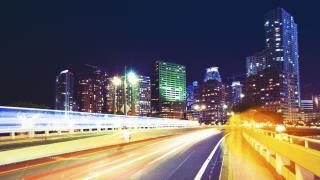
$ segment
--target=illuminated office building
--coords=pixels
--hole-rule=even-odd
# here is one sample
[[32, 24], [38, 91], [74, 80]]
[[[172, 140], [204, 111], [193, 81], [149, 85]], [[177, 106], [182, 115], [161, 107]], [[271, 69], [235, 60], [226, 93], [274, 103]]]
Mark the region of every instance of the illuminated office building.
[[226, 122], [226, 113], [224, 109], [225, 104], [224, 95], [224, 87], [223, 83], [216, 80], [207, 80], [207, 81], [200, 84], [199, 84], [198, 88], [195, 89], [193, 109], [198, 112], [199, 116], [199, 120], [201, 123], [210, 124], [225, 124]]
[[247, 100], [253, 101], [261, 105], [264, 109], [279, 113], [283, 118], [286, 123], [293, 124], [299, 120], [298, 114], [300, 103], [300, 90], [299, 71], [297, 26], [292, 16], [282, 8], [277, 8], [272, 10], [265, 15], [265, 24], [264, 22], [266, 40], [265, 41], [266, 45], [264, 50], [265, 60], [265, 66], [263, 61], [259, 61], [262, 65], [263, 68], [256, 71], [247, 70], [247, 72], [246, 89], [248, 95]]
[[242, 99], [244, 95], [242, 91], [242, 83], [241, 85], [240, 81], [233, 81], [231, 85], [231, 98], [232, 106], [237, 106], [240, 102], [241, 104]]
[[151, 112], [151, 81], [149, 76], [139, 76], [139, 96], [138, 94], [139, 102], [139, 115], [142, 116], [149, 116]]
[[186, 94], [187, 92], [186, 101], [186, 111], [187, 119], [192, 120], [199, 120], [199, 112], [194, 109], [193, 107], [195, 100], [195, 91], [198, 87], [198, 83], [199, 82], [195, 81], [193, 83], [187, 86], [187, 89]]
[[73, 94], [74, 84], [74, 75], [68, 70], [63, 70], [65, 71], [61, 71], [59, 75], [56, 77], [55, 94], [55, 109], [59, 110], [72, 111], [74, 110], [74, 98]]
[[106, 113], [108, 108], [106, 106], [106, 85], [108, 78], [107, 74], [104, 71], [97, 69], [96, 70], [89, 74], [84, 75], [79, 78], [78, 85], [78, 100], [79, 110], [83, 112], [98, 113]]
[[151, 102], [152, 108], [152, 115], [157, 116], [171, 118], [180, 119], [184, 118], [185, 114], [186, 104], [186, 67], [182, 65], [160, 61], [156, 61], [154, 69], [154, 76], [152, 80], [152, 94], [151, 92], [152, 98]]

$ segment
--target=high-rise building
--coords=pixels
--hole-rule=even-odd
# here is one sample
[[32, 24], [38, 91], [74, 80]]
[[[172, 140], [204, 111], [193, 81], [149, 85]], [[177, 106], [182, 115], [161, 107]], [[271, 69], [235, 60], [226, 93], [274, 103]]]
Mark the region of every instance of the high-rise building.
[[257, 70], [250, 70], [250, 62], [249, 65], [249, 70], [247, 70], [246, 89], [248, 95], [247, 100], [253, 101], [261, 105], [266, 110], [280, 113], [286, 123], [294, 123], [299, 120], [298, 114], [300, 103], [300, 91], [298, 53], [297, 26], [292, 16], [282, 8], [277, 8], [272, 10], [265, 15], [265, 24], [264, 22], [266, 41], [266, 46], [264, 50], [265, 59], [265, 63], [259, 58], [263, 65], [261, 69], [255, 68]]
[[171, 118], [181, 119], [185, 117], [186, 101], [186, 67], [178, 64], [160, 61], [156, 61], [154, 71], [154, 76], [152, 80], [152, 94], [151, 92], [152, 98], [151, 102], [152, 108], [152, 114], [156, 116]]
[[232, 102], [232, 106], [237, 106], [240, 102], [241, 104], [242, 99], [244, 96], [242, 90], [242, 83], [241, 85], [240, 81], [233, 81], [231, 85], [232, 93], [231, 92]]
[[246, 57], [246, 67], [247, 77], [254, 75], [256, 75], [260, 72], [266, 68], [266, 59], [265, 54], [262, 50], [262, 52], [256, 53], [252, 56], [250, 56]]
[[149, 76], [139, 76], [139, 96], [138, 94], [139, 100], [139, 115], [142, 116], [149, 116], [151, 112], [151, 81]]
[[106, 113], [108, 108], [106, 106], [106, 85], [108, 78], [107, 74], [103, 71], [99, 69], [95, 69], [92, 73], [81, 76], [79, 80], [78, 89], [78, 100], [79, 110], [83, 112], [98, 113]]
[[280, 82], [280, 86], [284, 86], [282, 87], [286, 91], [280, 92], [286, 94], [286, 102], [284, 105], [284, 112], [283, 116], [286, 121], [294, 121], [298, 119], [296, 115], [300, 105], [300, 84], [299, 69], [298, 40], [297, 25], [294, 21], [294, 18], [286, 11], [282, 8], [277, 8], [272, 10], [265, 15], [265, 25], [266, 45], [265, 49], [266, 55], [266, 65], [268, 68], [275, 69], [285, 76], [285, 82]]
[[216, 80], [220, 82], [222, 82], [220, 74], [218, 70], [218, 67], [209, 67], [211, 68], [207, 68], [206, 71], [205, 75], [204, 82], [207, 82], [209, 80]]
[[56, 78], [55, 101], [55, 109], [59, 110], [72, 111], [74, 110], [74, 99], [73, 95], [74, 83], [74, 75], [69, 70], [65, 70], [60, 72]]
[[226, 113], [224, 109], [225, 104], [224, 95], [224, 87], [223, 83], [218, 81], [219, 80], [207, 80], [207, 81], [200, 84], [195, 90], [195, 100], [193, 105], [193, 109], [199, 113], [199, 120], [201, 123], [210, 124], [225, 124], [226, 122]]
[[186, 105], [187, 119], [192, 120], [198, 120], [199, 113], [193, 109], [193, 105], [195, 102], [195, 91], [197, 87], [198, 89], [198, 83], [199, 82], [195, 81], [193, 83], [187, 86], [187, 90]]

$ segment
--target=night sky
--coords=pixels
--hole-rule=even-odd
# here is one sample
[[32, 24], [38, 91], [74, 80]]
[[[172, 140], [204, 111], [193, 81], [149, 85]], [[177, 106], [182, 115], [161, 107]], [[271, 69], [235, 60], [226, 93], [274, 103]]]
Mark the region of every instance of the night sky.
[[263, 17], [266, 12], [280, 5], [295, 17], [295, 22], [298, 23], [301, 84], [304, 94], [312, 93], [318, 93], [320, 89], [319, 73], [320, 67], [320, 29], [319, 0], [302, 1], [298, 0], [281, 1], [277, 0], [258, 0], [250, 1], [244, 0], [222, 1], [190, 1], [164, 0], [154, 1], [130, 0], [126, 2], [117, 0], [93, 1], [40, 1], [23, 0], [2, 2], [0, 6], [1, 33], [0, 37], [0, 75], [1, 79], [0, 98], [0, 105], [6, 105], [19, 101], [28, 101], [53, 107], [55, 76], [62, 70], [69, 68], [77, 75], [82, 72], [85, 64], [99, 65], [106, 68], [109, 73], [119, 73], [125, 65], [144, 75], [151, 75], [153, 62], [159, 59], [187, 65], [187, 81], [202, 80], [205, 67], [218, 66], [224, 82], [231, 82], [231, 76], [245, 73], [245, 57], [263, 49], [264, 41]]

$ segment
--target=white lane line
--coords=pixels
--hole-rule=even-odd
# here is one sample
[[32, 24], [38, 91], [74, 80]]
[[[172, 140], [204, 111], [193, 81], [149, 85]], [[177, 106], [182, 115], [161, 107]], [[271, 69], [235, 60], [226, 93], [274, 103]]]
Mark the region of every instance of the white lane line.
[[222, 154], [222, 158], [221, 167], [219, 175], [219, 180], [221, 179], [222, 171], [224, 161], [224, 157], [225, 155], [223, 151]]
[[224, 139], [227, 135], [225, 135], [225, 136], [220, 139], [220, 140], [216, 145], [213, 150], [208, 157], [202, 166], [194, 179], [195, 180], [201, 180], [201, 178], [203, 175], [209, 163], [213, 157], [219, 146], [223, 141]]

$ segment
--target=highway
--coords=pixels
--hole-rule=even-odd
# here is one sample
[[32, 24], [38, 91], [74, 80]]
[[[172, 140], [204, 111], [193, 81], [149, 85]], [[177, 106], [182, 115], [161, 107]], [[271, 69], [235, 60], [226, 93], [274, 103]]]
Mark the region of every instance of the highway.
[[219, 179], [222, 162], [222, 148], [219, 142], [222, 142], [223, 132], [213, 129], [204, 129], [185, 133], [182, 135], [168, 136], [168, 137], [124, 145], [112, 147], [109, 149], [101, 151], [94, 151], [86, 154], [65, 156], [62, 155], [51, 158], [55, 161], [45, 161], [40, 164], [34, 164], [30, 162], [27, 167], [18, 168], [0, 172], [0, 179], [86, 179], [150, 179], [154, 180], [159, 179]]

